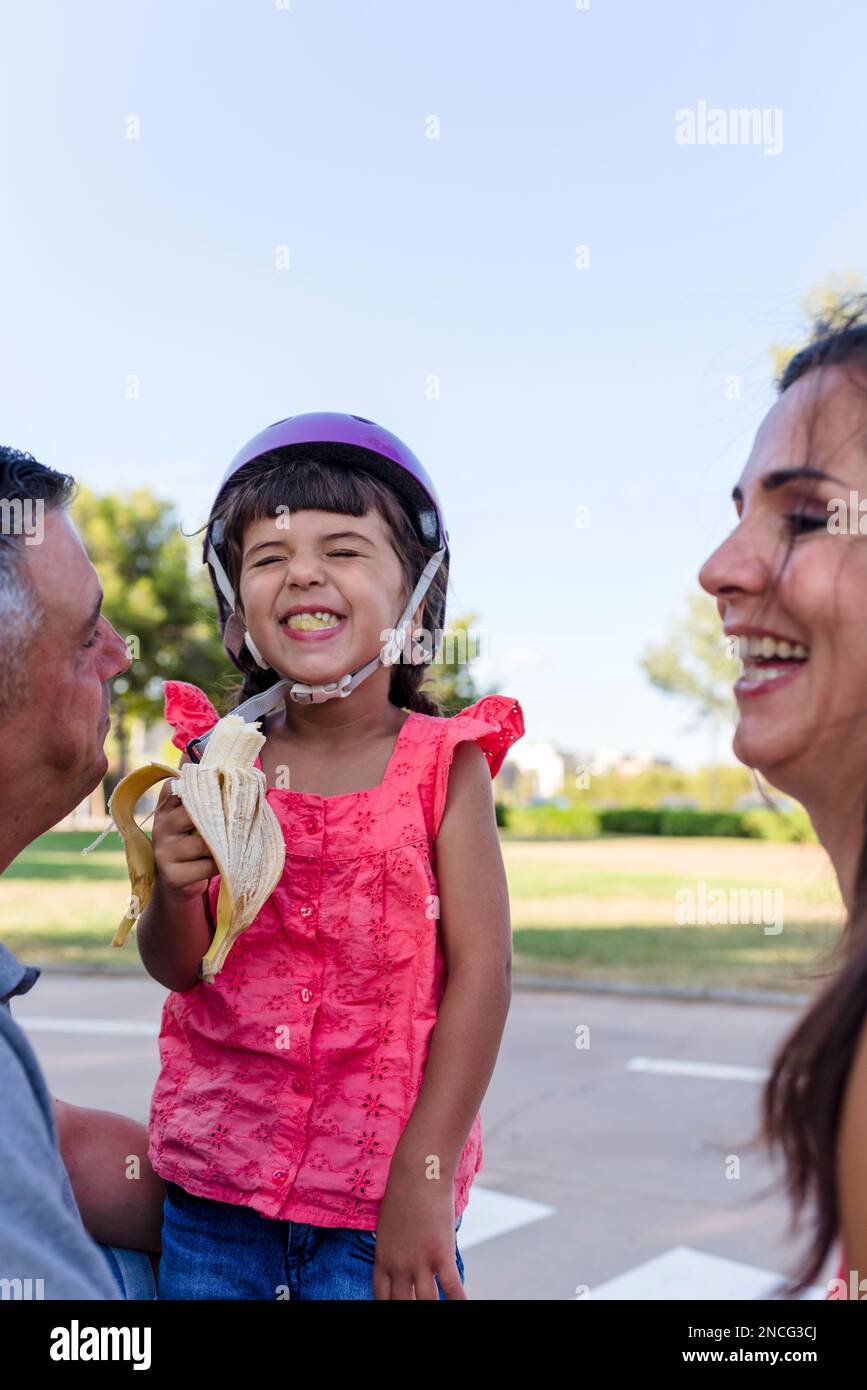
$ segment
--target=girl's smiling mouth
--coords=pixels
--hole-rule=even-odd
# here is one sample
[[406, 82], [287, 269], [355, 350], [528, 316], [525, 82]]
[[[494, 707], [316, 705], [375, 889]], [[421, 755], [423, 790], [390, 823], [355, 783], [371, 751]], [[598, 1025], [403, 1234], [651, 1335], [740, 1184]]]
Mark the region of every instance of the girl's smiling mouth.
[[810, 649], [803, 643], [753, 629], [748, 632], [728, 633], [736, 638], [738, 646], [737, 654], [742, 662], [742, 672], [734, 685], [734, 692], [739, 697], [752, 697], [769, 694], [789, 684], [799, 676], [809, 661]]
[[288, 637], [297, 641], [323, 641], [343, 630], [348, 620], [345, 616], [338, 615], [331, 610], [309, 609], [288, 614], [279, 620], [279, 624]]

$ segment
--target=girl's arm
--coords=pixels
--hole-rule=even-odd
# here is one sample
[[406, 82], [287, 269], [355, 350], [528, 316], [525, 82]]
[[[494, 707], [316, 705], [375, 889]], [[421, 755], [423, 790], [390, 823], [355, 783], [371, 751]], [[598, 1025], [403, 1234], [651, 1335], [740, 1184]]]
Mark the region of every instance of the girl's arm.
[[105, 1111], [75, 1106], [54, 1098], [54, 1110], [60, 1150], [85, 1228], [97, 1242], [153, 1252], [160, 1250], [164, 1191], [163, 1181], [154, 1173], [148, 1158], [148, 1132], [145, 1126], [127, 1117]]
[[508, 890], [496, 824], [490, 772], [485, 755], [477, 744], [465, 741], [456, 747], [450, 771], [446, 804], [435, 846], [441, 941], [448, 979], [432, 1035], [422, 1086], [400, 1144], [402, 1155], [438, 1153], [442, 1169], [455, 1169], [494, 1070], [511, 999], [511, 929]]
[[[168, 989], [178, 992], [189, 990], [199, 982], [199, 965], [211, 945], [214, 930], [207, 894], [208, 880], [219, 872], [203, 839], [196, 831], [179, 797], [172, 795], [167, 782], [162, 788], [154, 818], [153, 841], [157, 878], [150, 900], [136, 921], [136, 937], [141, 958], [149, 974]], [[190, 760], [186, 754], [181, 758], [181, 765]]]
[[[511, 997], [511, 930], [507, 884], [497, 832], [490, 770], [480, 746], [468, 741], [456, 747], [450, 772], [446, 804], [435, 846], [441, 940], [448, 978], [432, 1033], [424, 1077], [413, 1111], [394, 1152], [378, 1230], [377, 1250], [383, 1274], [378, 1275], [382, 1297], [410, 1297], [399, 1273], [386, 1282], [393, 1251], [416, 1265], [415, 1297], [437, 1297], [427, 1258], [440, 1262], [439, 1280], [448, 1298], [465, 1298], [454, 1261], [454, 1172], [495, 1067]], [[408, 1217], [418, 1234], [419, 1246], [406, 1251], [406, 1227], [399, 1233], [400, 1222]]]

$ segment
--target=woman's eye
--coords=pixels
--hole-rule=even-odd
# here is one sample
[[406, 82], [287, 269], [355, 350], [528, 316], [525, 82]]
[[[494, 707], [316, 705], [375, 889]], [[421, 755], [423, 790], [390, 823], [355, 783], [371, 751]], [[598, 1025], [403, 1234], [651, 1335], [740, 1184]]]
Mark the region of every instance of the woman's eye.
[[358, 552], [346, 551], [340, 551], [336, 552], [329, 552], [329, 556], [340, 556], [353, 557], [358, 555]]
[[828, 523], [828, 516], [812, 516], [802, 513], [788, 514], [785, 519], [787, 528], [791, 534], [796, 536], [816, 531], [820, 529], [827, 529]]

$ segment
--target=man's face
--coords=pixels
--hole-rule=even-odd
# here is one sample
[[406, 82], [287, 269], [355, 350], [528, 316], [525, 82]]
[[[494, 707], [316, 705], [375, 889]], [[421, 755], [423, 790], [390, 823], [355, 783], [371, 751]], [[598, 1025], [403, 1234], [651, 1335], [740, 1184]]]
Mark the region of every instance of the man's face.
[[103, 747], [110, 726], [108, 681], [129, 667], [130, 660], [126, 644], [99, 611], [102, 598], [100, 582], [73, 524], [63, 511], [50, 511], [46, 514], [43, 543], [25, 548], [30, 576], [45, 614], [41, 627], [27, 655], [25, 710], [11, 713], [14, 724], [26, 723], [28, 734], [28, 761], [34, 775], [62, 782], [64, 806], [58, 805], [58, 820], [78, 803], [99, 783], [109, 767]]

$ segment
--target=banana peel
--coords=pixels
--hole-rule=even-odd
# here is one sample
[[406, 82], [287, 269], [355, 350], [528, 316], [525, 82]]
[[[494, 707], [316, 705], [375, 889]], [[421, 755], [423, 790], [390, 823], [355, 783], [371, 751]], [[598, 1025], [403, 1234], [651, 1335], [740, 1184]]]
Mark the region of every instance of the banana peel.
[[159, 763], [151, 762], [130, 773], [115, 787], [109, 802], [108, 810], [123, 840], [131, 891], [129, 904], [112, 940], [114, 947], [123, 946], [137, 918], [147, 905], [152, 893], [156, 877], [156, 866], [151, 840], [135, 821], [135, 808], [142, 795], [159, 781], [176, 777], [178, 769]]
[[205, 842], [221, 874], [214, 937], [201, 968], [203, 981], [212, 982], [223, 966], [234, 941], [256, 917], [282, 875], [285, 862], [285, 842], [280, 825], [266, 798], [267, 785], [262, 771], [252, 766], [264, 740], [256, 724], [246, 724], [239, 717], [228, 715], [215, 726], [201, 762], [174, 768], [153, 761], [130, 773], [116, 786], [109, 803], [109, 812], [123, 839], [131, 890], [130, 903], [113, 938], [114, 946], [123, 946], [134, 923], [150, 899], [157, 876], [152, 842], [135, 820], [136, 803], [147, 789], [168, 778], [173, 778], [172, 791], [179, 796], [193, 824]]

